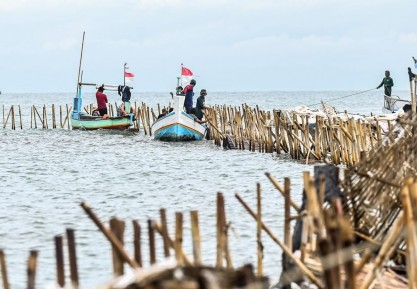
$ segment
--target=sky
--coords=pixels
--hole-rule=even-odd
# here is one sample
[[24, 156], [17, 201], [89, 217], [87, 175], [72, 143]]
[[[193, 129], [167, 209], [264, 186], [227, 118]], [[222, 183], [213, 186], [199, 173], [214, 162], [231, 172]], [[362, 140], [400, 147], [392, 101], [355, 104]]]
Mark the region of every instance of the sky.
[[123, 84], [123, 66], [125, 61], [135, 75], [133, 86], [136, 92], [161, 92], [174, 90], [180, 71], [181, 63], [193, 71], [198, 87], [216, 91], [362, 91], [374, 88], [383, 80], [385, 70], [389, 69], [394, 80], [394, 90], [409, 90], [407, 67], [413, 67], [412, 55], [417, 57], [417, 0], [187, 0], [0, 0], [0, 91], [14, 93], [74, 92], [76, 88], [83, 32], [85, 36], [82, 62], [83, 82]]

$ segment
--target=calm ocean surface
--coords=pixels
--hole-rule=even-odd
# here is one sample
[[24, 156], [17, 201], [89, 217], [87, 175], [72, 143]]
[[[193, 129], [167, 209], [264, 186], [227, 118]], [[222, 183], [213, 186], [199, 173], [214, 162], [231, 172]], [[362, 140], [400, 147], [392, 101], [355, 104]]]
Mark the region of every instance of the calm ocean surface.
[[[166, 208], [169, 222], [169, 232], [173, 237], [175, 212], [184, 212], [184, 250], [191, 256], [191, 245], [189, 215], [189, 210], [199, 210], [202, 240], [203, 260], [208, 264], [214, 264], [216, 245], [215, 233], [216, 192], [222, 192], [225, 197], [227, 218], [232, 224], [230, 242], [234, 267], [249, 262], [256, 265], [256, 223], [233, 196], [237, 191], [256, 210], [256, 182], [262, 185], [264, 222], [282, 239], [283, 233], [283, 199], [263, 173], [269, 172], [283, 184], [283, 177], [290, 177], [293, 198], [299, 202], [302, 188], [301, 175], [303, 171], [313, 171], [313, 166], [302, 165], [286, 157], [243, 151], [225, 151], [209, 141], [182, 143], [168, 143], [156, 141], [142, 133], [95, 131], [74, 131], [63, 129], [30, 129], [30, 106], [51, 105], [72, 105], [73, 93], [39, 94], [10, 94], [2, 92], [0, 102], [7, 112], [11, 105], [21, 105], [23, 116], [23, 130], [0, 127], [0, 246], [5, 252], [11, 286], [18, 289], [26, 287], [26, 262], [31, 249], [39, 250], [37, 278], [37, 288], [47, 288], [55, 283], [54, 235], [65, 234], [66, 227], [75, 229], [81, 288], [91, 288], [104, 282], [112, 276], [111, 245], [80, 207], [80, 201], [86, 201], [106, 225], [113, 215], [126, 221], [125, 243], [128, 251], [133, 252], [131, 220], [139, 220], [142, 227], [142, 240], [144, 263], [149, 264], [146, 223], [148, 219], [159, 220], [159, 208]], [[214, 93], [209, 92], [205, 103], [238, 106], [244, 103], [266, 110], [290, 108], [302, 104], [308, 105], [357, 93], [353, 91], [333, 92], [236, 92]], [[380, 114], [383, 102], [383, 92], [376, 90], [329, 102], [340, 111], [347, 109], [350, 113], [371, 114]], [[264, 270], [271, 280], [271, 284], [277, 281], [281, 268], [281, 250], [264, 234]], [[156, 110], [158, 104], [167, 105], [171, 98], [168, 93], [134, 93], [131, 101], [144, 102]], [[108, 92], [109, 102], [120, 102], [120, 98], [115, 92]], [[84, 99], [84, 104], [95, 103], [94, 94], [90, 93]], [[158, 260], [162, 260], [162, 240], [158, 237]], [[410, 96], [406, 90], [397, 94], [406, 100]]]

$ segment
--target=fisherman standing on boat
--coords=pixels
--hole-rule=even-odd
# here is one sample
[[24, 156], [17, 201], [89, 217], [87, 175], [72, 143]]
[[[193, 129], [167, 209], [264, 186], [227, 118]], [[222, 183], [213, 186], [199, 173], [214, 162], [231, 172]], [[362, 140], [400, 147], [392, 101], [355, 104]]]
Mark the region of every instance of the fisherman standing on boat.
[[390, 76], [390, 73], [387, 69], [385, 72], [385, 76], [382, 81], [380, 85], [376, 88], [378, 89], [383, 86], [384, 86], [384, 92], [386, 96], [391, 96], [392, 86], [394, 86], [393, 80]]
[[206, 105], [205, 104], [205, 97], [207, 94], [207, 93], [206, 89], [202, 89], [200, 92], [200, 95], [197, 100], [196, 107], [196, 115], [199, 120], [202, 120], [203, 116], [203, 109], [206, 109], [210, 107]]
[[196, 81], [193, 79], [192, 78], [189, 85], [188, 85], [184, 88], [183, 92], [185, 95], [184, 107], [185, 107], [187, 113], [191, 113], [191, 109], [193, 108], [193, 98], [194, 92], [193, 94], [193, 89], [196, 84]]
[[107, 118], [108, 117], [108, 113], [107, 106], [108, 100], [106, 94], [103, 93], [104, 89], [104, 85], [101, 85], [98, 89], [96, 93], [97, 104], [100, 114], [103, 118]]

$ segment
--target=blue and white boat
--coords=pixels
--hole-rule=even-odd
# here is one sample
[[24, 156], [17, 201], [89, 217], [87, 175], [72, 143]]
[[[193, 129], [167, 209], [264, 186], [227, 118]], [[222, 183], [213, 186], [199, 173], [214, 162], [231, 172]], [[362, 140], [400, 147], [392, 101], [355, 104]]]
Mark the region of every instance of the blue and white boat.
[[183, 109], [185, 95], [173, 95], [174, 103], [173, 110], [166, 115], [158, 119], [153, 123], [151, 127], [151, 131], [155, 139], [166, 141], [184, 141], [203, 140], [207, 132], [207, 126], [196, 121], [195, 116], [186, 113]]

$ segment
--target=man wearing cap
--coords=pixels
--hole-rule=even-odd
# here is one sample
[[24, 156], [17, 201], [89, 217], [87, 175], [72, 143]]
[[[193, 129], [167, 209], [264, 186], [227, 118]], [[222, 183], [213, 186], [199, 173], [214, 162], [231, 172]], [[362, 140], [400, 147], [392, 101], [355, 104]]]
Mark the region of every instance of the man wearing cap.
[[104, 89], [104, 85], [100, 85], [102, 86], [99, 86], [97, 91], [96, 93], [97, 105], [101, 116], [103, 117], [108, 114], [107, 107], [108, 100], [106, 94], [103, 93]]
[[209, 108], [209, 107], [205, 105], [205, 97], [207, 94], [206, 89], [202, 89], [200, 92], [200, 95], [197, 100], [196, 107], [196, 115], [199, 120], [202, 120], [203, 116], [203, 109]]
[[392, 86], [394, 86], [393, 81], [394, 80], [390, 77], [390, 73], [387, 69], [387, 71], [385, 71], [385, 76], [382, 81], [380, 85], [376, 88], [378, 89], [383, 86], [384, 86], [384, 91], [385, 95], [390, 96], [391, 96]]
[[193, 98], [194, 92], [193, 94], [193, 89], [196, 84], [196, 82], [193, 78], [190, 82], [191, 83], [184, 88], [183, 92], [185, 95], [184, 107], [185, 107], [187, 113], [191, 113], [191, 109], [193, 108]]

